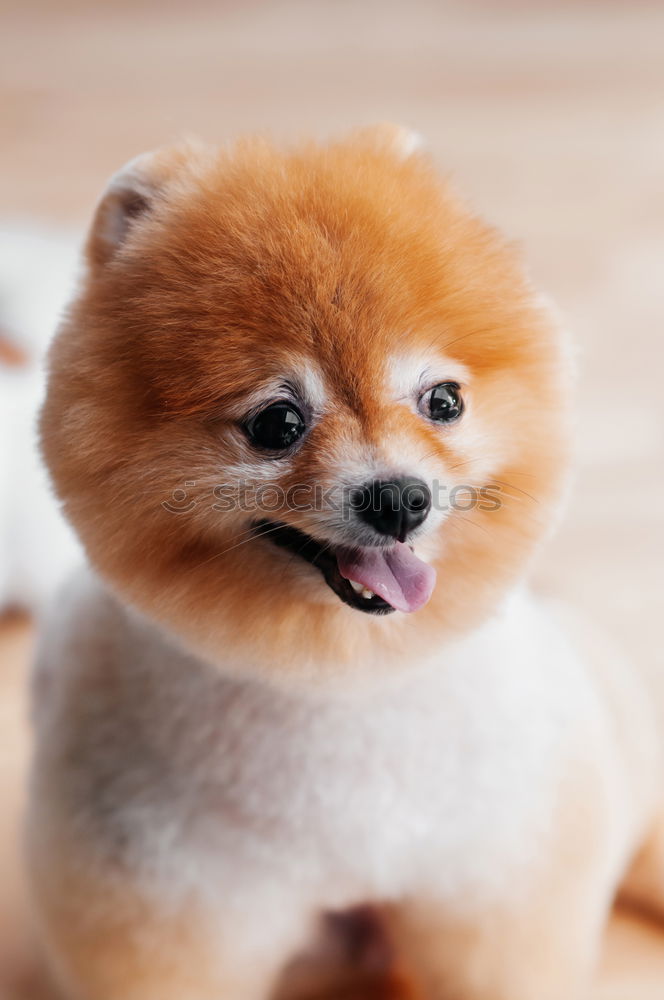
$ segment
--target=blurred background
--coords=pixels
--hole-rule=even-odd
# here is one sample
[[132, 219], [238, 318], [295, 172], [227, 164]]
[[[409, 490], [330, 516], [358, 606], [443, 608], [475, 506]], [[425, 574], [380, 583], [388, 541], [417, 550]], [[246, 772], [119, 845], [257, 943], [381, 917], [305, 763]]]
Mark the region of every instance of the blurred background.
[[[654, 668], [662, 657], [661, 618], [664, 607], [664, 173], [664, 4], [538, 0], [243, 0], [117, 0], [107, 2], [0, 0], [0, 27], [0, 241], [0, 347], [3, 339], [3, 297], [16, 308], [0, 356], [0, 393], [16, 393], [24, 352], [7, 346], [21, 342], [21, 317], [38, 326], [40, 344], [66, 294], [73, 233], [81, 232], [107, 177], [133, 155], [188, 133], [222, 144], [240, 133], [261, 132], [282, 140], [339, 133], [358, 125], [389, 119], [421, 131], [438, 163], [484, 214], [522, 244], [535, 278], [557, 302], [579, 345], [578, 454], [576, 482], [565, 521], [537, 567], [536, 585], [576, 604], [619, 640], [630, 656]], [[28, 742], [24, 686], [34, 630], [27, 617], [6, 612], [0, 624], [0, 1000], [43, 997], [30, 955], [16, 842]], [[664, 995], [664, 934], [632, 917], [618, 914], [610, 930], [595, 1000], [660, 1000]], [[11, 479], [12, 412], [0, 408], [0, 469]], [[37, 565], [48, 573], [49, 541], [45, 538]], [[0, 495], [0, 570], [4, 558]], [[21, 250], [24, 230], [37, 242]]]

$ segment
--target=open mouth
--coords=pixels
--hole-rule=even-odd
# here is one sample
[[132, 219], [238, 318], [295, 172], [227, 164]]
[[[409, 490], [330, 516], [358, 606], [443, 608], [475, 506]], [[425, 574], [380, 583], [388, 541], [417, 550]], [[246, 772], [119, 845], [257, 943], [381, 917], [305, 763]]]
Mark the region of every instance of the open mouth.
[[416, 611], [427, 602], [433, 591], [436, 575], [432, 567], [418, 558], [408, 544], [396, 542], [390, 548], [374, 547], [353, 549], [333, 546], [319, 541], [298, 529], [282, 523], [262, 520], [253, 524], [257, 538], [265, 534], [270, 541], [308, 562], [321, 572], [327, 584], [343, 602], [353, 608], [370, 614], [383, 615], [398, 610], [406, 612]]

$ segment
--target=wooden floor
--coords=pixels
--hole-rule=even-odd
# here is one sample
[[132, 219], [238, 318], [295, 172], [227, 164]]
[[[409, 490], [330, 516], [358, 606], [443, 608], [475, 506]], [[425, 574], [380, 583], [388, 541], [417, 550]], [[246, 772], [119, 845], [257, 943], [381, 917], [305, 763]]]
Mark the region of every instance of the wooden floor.
[[[266, 131], [284, 139], [311, 133], [322, 136], [377, 119], [402, 121], [424, 133], [436, 158], [481, 209], [522, 243], [536, 277], [558, 301], [580, 345], [578, 478], [565, 524], [537, 567], [538, 585], [577, 604], [615, 634], [635, 660], [662, 670], [661, 616], [664, 597], [664, 396], [662, 389], [664, 346], [664, 57], [664, 5], [527, 0], [215, 0], [119, 0], [84, 4], [81, 0], [0, 0], [3, 45], [0, 63], [0, 215], [29, 215], [79, 225], [87, 218], [106, 176], [132, 155], [189, 132], [220, 143], [243, 131]], [[16, 622], [0, 628], [0, 1000], [37, 999], [22, 917], [23, 896], [15, 843], [27, 747], [24, 688], [30, 636], [26, 626]], [[664, 996], [664, 934], [623, 916], [613, 923], [607, 940], [602, 976], [593, 1000], [662, 1000]]]

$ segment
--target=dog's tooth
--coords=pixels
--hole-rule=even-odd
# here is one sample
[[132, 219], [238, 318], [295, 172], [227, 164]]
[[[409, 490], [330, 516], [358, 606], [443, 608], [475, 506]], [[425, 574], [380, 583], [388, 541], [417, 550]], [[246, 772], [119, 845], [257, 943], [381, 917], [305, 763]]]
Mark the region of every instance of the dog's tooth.
[[350, 585], [356, 593], [361, 594], [364, 589], [363, 585], [353, 580], [349, 580]]
[[361, 596], [366, 599], [370, 599], [374, 597], [375, 596], [374, 592], [370, 590], [367, 588], [363, 588], [361, 592]]

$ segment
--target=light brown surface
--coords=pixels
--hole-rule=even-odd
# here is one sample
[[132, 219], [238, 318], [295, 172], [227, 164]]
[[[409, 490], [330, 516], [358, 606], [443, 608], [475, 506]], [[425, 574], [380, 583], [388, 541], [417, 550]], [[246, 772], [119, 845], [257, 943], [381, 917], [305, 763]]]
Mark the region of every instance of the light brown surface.
[[[105, 177], [130, 156], [186, 132], [223, 142], [237, 133], [261, 129], [284, 139], [310, 133], [320, 136], [371, 120], [398, 120], [424, 133], [435, 155], [482, 211], [522, 241], [536, 277], [558, 301], [580, 345], [579, 476], [566, 521], [537, 569], [540, 586], [571, 599], [617, 636], [635, 659], [655, 668], [662, 657], [661, 631], [664, 476], [662, 371], [664, 308], [662, 256], [664, 249], [664, 9], [661, 5], [589, 3], [377, 2], [342, 0], [157, 4], [156, 0], [90, 5], [73, 0], [58, 5], [27, 3], [2, 5], [3, 54], [0, 63], [0, 214], [33, 214], [67, 222], [85, 220]], [[0, 921], [0, 1000], [24, 1000], [27, 994], [9, 985], [23, 942], [16, 855], [5, 846], [14, 835], [25, 748], [23, 682], [28, 640], [14, 625], [0, 635], [0, 802], [0, 885], [5, 903]], [[654, 1000], [664, 997], [664, 936], [623, 917], [611, 926], [597, 999]]]

